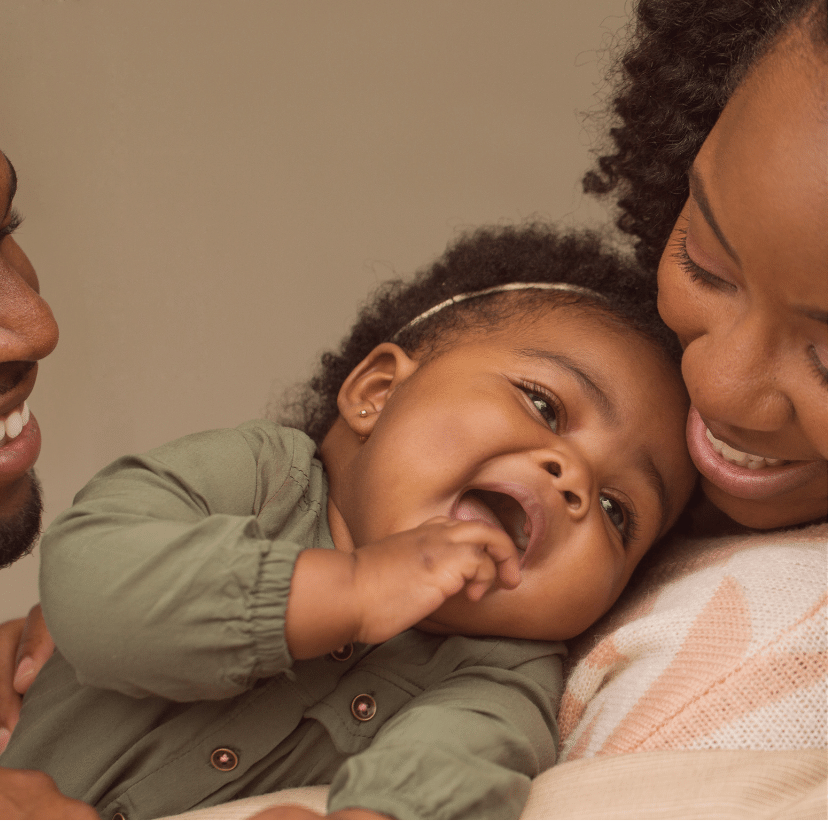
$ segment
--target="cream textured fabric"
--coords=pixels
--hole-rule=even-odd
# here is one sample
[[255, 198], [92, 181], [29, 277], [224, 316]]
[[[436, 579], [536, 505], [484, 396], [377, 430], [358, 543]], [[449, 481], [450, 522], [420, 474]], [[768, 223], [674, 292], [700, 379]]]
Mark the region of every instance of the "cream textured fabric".
[[824, 750], [769, 752], [713, 750], [707, 751], [664, 751], [606, 756], [569, 762], [552, 768], [535, 779], [522, 818], [667, 819], [774, 819], [825, 818], [828, 807], [826, 803], [826, 777], [828, 762]]
[[[814, 819], [827, 817], [826, 778], [828, 771], [828, 758], [822, 750], [767, 752], [717, 751], [666, 751], [606, 756], [569, 762], [549, 769], [534, 780], [522, 819], [586, 818], [603, 819]], [[179, 815], [174, 819], [245, 819], [274, 804], [297, 804], [324, 814], [328, 787], [318, 786], [285, 790]]]
[[572, 665], [559, 715], [562, 738], [562, 761], [603, 754], [658, 750], [695, 750], [714, 749], [777, 750], [826, 748], [827, 662], [826, 650], [826, 610], [828, 578], [828, 524], [784, 532], [700, 540], [680, 539], [660, 549], [659, 559], [630, 586], [612, 612], [573, 647]]

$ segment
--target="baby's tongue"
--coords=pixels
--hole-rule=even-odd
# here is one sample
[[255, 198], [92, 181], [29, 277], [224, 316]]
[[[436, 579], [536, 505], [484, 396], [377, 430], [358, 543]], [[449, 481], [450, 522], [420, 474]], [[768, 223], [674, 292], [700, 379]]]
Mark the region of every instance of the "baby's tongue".
[[461, 499], [456, 509], [455, 516], [456, 519], [466, 521], [481, 521], [502, 530], [504, 529], [501, 523], [489, 507], [477, 496], [471, 492], [467, 492]]

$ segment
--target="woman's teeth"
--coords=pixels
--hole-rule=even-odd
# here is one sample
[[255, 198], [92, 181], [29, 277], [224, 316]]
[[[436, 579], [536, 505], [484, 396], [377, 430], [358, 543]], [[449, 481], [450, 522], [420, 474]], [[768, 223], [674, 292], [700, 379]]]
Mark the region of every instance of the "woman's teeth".
[[30, 415], [28, 404], [25, 400], [22, 405], [12, 411], [4, 418], [0, 418], [0, 445], [6, 441], [15, 439], [22, 431], [24, 427], [29, 421]]
[[722, 456], [725, 461], [754, 470], [782, 464], [783, 460], [779, 459], [763, 457], [740, 451], [715, 438], [708, 428], [705, 434], [716, 452]]

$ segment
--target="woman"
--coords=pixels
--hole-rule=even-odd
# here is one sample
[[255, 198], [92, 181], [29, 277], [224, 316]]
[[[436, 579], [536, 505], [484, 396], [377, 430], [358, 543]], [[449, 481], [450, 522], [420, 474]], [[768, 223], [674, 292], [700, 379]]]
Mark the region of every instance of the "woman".
[[[638, 261], [658, 281], [660, 313], [684, 346], [682, 368], [692, 405], [687, 426], [688, 447], [701, 475], [702, 497], [607, 619], [578, 642], [560, 715], [564, 759], [580, 766], [601, 766], [601, 753], [680, 751], [681, 768], [708, 749], [711, 766], [724, 771], [730, 750], [743, 750], [740, 767], [749, 759], [754, 787], [764, 788], [774, 766], [824, 779], [824, 751], [826, 740], [825, 594], [828, 497], [828, 92], [828, 15], [824, 1], [791, 3], [645, 2], [640, 3], [635, 41], [624, 56], [615, 110], [622, 122], [611, 132], [615, 147], [585, 179], [587, 190], [618, 195], [620, 228], [634, 237]], [[706, 770], [698, 777], [709, 791], [718, 773]], [[819, 811], [824, 814], [824, 783]]]
[[[604, 626], [583, 641], [561, 714], [566, 756], [574, 762], [546, 773], [562, 795], [571, 765], [599, 766], [599, 759], [577, 762], [578, 756], [646, 749], [687, 750], [700, 740], [677, 734], [624, 733], [642, 714], [651, 724], [681, 716], [684, 703], [667, 711], [652, 695], [672, 668], [654, 649], [629, 638], [665, 624], [663, 604], [690, 598], [713, 604], [729, 571], [752, 604], [772, 622], [768, 635], [783, 633], [793, 617], [775, 612], [773, 594], [751, 599], [752, 570], [770, 561], [778, 575], [785, 572], [792, 549], [800, 552], [806, 567], [791, 597], [824, 604], [824, 572], [818, 571], [828, 533], [818, 522], [828, 513], [828, 230], [828, 117], [828, 27], [824, 2], [754, 3], [688, 0], [644, 0], [637, 9], [638, 30], [623, 62], [622, 86], [614, 105], [622, 123], [611, 132], [617, 149], [599, 161], [599, 171], [587, 176], [587, 190], [618, 195], [621, 228], [635, 237], [638, 260], [659, 283], [661, 313], [685, 346], [683, 371], [694, 406], [688, 421], [688, 440], [706, 496], [683, 526], [709, 538], [675, 542]], [[824, 639], [810, 633], [793, 650], [818, 659], [806, 692], [824, 688]], [[714, 670], [714, 682], [733, 680], [732, 670], [749, 671], [738, 654], [725, 652], [725, 662]], [[825, 742], [824, 716], [804, 715], [805, 730]], [[737, 745], [719, 726], [705, 738], [702, 747]], [[679, 615], [677, 628], [690, 633], [702, 616], [691, 611]], [[711, 629], [728, 634], [730, 598]], [[790, 727], [789, 712], [767, 732], [781, 736]], [[573, 812], [595, 798], [578, 787]], [[810, 524], [808, 528], [777, 536], [774, 529]], [[681, 698], [699, 703], [699, 693], [690, 689]], [[703, 663], [713, 651], [705, 645], [698, 652]], [[647, 712], [633, 715], [647, 693]], [[771, 531], [771, 536], [751, 535], [747, 528]], [[739, 567], [725, 565], [738, 556]], [[795, 733], [788, 746], [800, 745]]]

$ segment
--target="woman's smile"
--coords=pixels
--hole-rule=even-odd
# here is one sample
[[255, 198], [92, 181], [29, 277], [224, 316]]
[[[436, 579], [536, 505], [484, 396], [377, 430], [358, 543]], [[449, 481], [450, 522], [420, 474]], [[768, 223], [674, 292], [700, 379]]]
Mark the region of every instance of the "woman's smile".
[[698, 469], [707, 480], [734, 497], [747, 500], [758, 500], [769, 499], [795, 490], [814, 481], [826, 472], [825, 462], [821, 460], [810, 461], [771, 459], [741, 452], [715, 439], [696, 409], [691, 407], [687, 424], [687, 439], [691, 456]]

